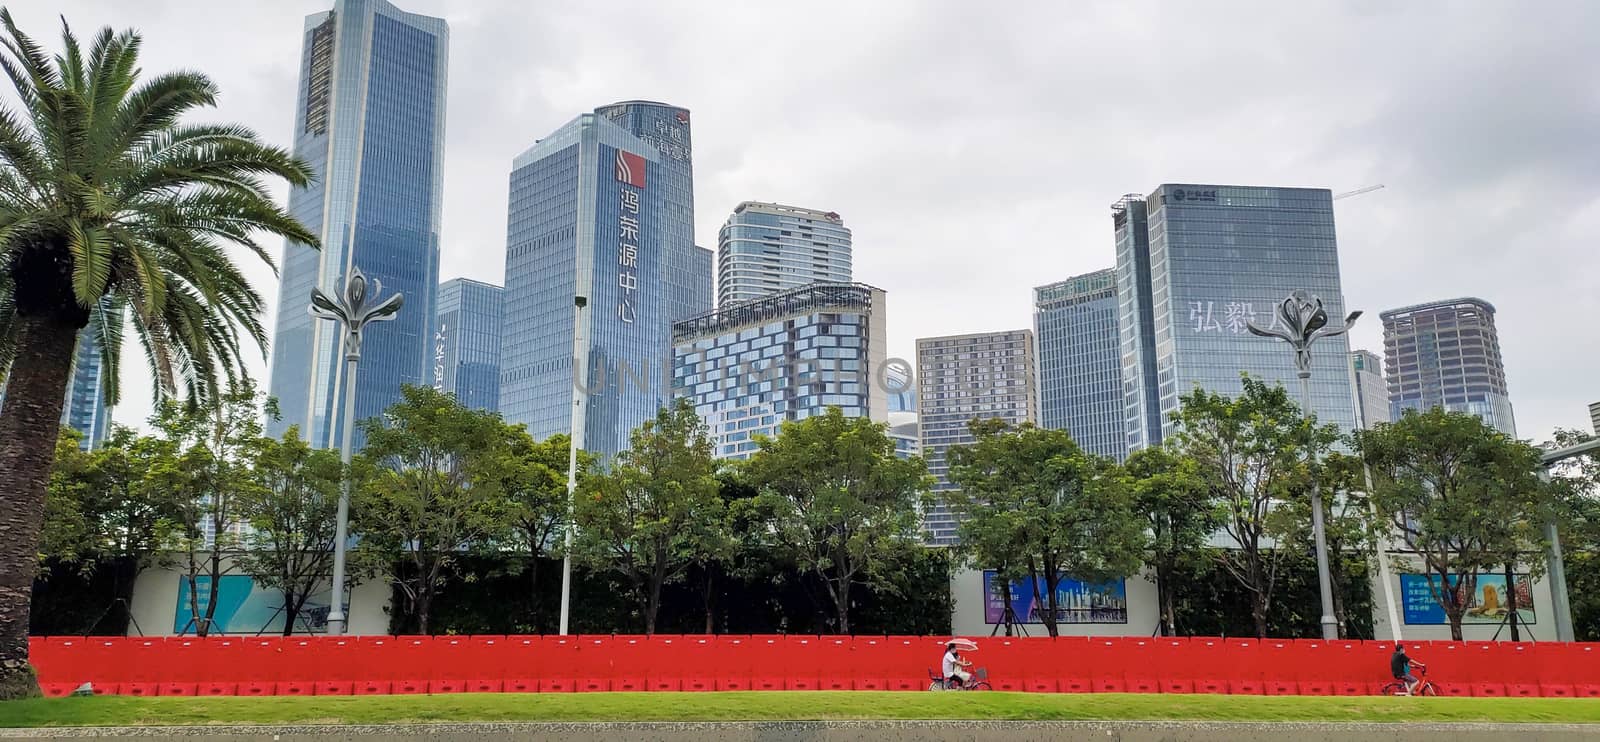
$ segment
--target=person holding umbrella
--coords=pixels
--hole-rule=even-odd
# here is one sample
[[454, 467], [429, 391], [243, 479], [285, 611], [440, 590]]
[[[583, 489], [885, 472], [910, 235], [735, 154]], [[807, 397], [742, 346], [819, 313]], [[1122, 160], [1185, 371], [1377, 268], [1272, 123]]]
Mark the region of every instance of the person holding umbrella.
[[961, 657], [959, 650], [976, 651], [976, 644], [970, 640], [958, 639], [952, 639], [946, 646], [946, 651], [942, 660], [942, 672], [946, 679], [948, 684], [955, 688], [965, 688], [970, 682], [972, 677], [966, 668], [971, 667], [972, 663]]

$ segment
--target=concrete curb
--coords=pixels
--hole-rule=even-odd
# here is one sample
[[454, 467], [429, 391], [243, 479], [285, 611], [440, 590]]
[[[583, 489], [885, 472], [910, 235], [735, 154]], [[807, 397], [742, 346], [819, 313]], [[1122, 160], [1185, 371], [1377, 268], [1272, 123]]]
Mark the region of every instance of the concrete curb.
[[1600, 739], [1600, 725], [1563, 724], [1264, 722], [1102, 721], [836, 721], [572, 723], [505, 723], [320, 726], [220, 726], [0, 729], [0, 739], [135, 738], [146, 741], [291, 742], [335, 739], [356, 742], [412, 742], [421, 737], [452, 742], [499, 742], [503, 740], [560, 740], [564, 742], [586, 742], [590, 740], [627, 740], [641, 742], [854, 742], [867, 740], [957, 742], [975, 741], [1090, 740], [1109, 742], [1279, 742], [1288, 738], [1298, 742], [1497, 742], [1507, 739], [1571, 741]]

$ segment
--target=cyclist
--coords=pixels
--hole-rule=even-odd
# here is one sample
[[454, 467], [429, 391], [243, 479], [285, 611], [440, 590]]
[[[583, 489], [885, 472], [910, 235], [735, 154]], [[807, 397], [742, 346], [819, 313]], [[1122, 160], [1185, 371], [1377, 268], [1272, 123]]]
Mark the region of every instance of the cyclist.
[[1422, 663], [1413, 661], [1406, 653], [1403, 644], [1397, 642], [1395, 650], [1391, 657], [1391, 673], [1395, 680], [1403, 682], [1408, 696], [1413, 695], [1419, 681], [1411, 672], [1412, 665], [1425, 670], [1426, 666]]
[[956, 643], [952, 642], [947, 644], [945, 653], [942, 660], [942, 673], [947, 680], [947, 684], [954, 688], [964, 688], [971, 678], [971, 674], [964, 669], [972, 664], [959, 656]]

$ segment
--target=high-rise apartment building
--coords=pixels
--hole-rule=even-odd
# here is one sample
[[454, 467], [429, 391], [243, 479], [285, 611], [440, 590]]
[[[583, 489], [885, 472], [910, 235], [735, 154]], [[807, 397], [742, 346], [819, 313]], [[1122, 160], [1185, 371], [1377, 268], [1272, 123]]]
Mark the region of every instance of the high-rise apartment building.
[[434, 352], [430, 381], [435, 388], [452, 394], [466, 407], [492, 412], [498, 410], [504, 291], [503, 287], [463, 278], [456, 278], [443, 282], [439, 288], [433, 340]]
[[1126, 457], [1125, 408], [1119, 328], [1118, 296], [1114, 269], [1107, 269], [1034, 288], [1034, 331], [1038, 342], [1039, 398], [1039, 423], [1044, 428], [1066, 430], [1086, 452], [1121, 460]]
[[[936, 481], [935, 493], [956, 487], [949, 479], [947, 453], [950, 446], [971, 444], [975, 440], [967, 424], [973, 420], [997, 418], [1013, 425], [1038, 421], [1034, 335], [1029, 329], [918, 339], [917, 344], [917, 363], [920, 451]], [[951, 545], [957, 542], [957, 519], [941, 502], [923, 513], [925, 539], [932, 545]]]
[[1391, 417], [1397, 420], [1405, 410], [1424, 410], [1436, 407], [1474, 414], [1489, 425], [1515, 438], [1516, 430], [1494, 318], [1495, 307], [1479, 298], [1463, 298], [1409, 306], [1380, 313], [1385, 335], [1385, 362]]
[[[694, 275], [706, 265], [705, 256], [692, 242], [692, 185], [689, 164], [688, 111], [658, 104], [624, 103], [579, 116], [514, 159], [510, 180], [501, 371], [500, 411], [508, 421], [526, 424], [535, 438], [572, 431], [574, 408], [583, 403], [578, 437], [585, 449], [605, 457], [626, 449], [631, 430], [652, 417], [671, 395], [672, 322], [710, 309], [709, 280]], [[574, 343], [574, 303], [583, 301], [581, 343]]]
[[1600, 435], [1600, 402], [1589, 403], [1588, 408], [1591, 419], [1591, 423], [1596, 435]]
[[425, 384], [433, 348], [431, 328], [437, 284], [448, 40], [446, 21], [401, 11], [383, 0], [336, 0], [333, 10], [306, 17], [295, 120], [295, 154], [310, 163], [315, 174], [310, 186], [289, 192], [289, 213], [321, 235], [320, 251], [296, 244], [285, 245], [271, 368], [270, 394], [278, 399], [282, 417], [268, 426], [274, 436], [294, 424], [314, 446], [331, 447], [340, 440], [344, 364], [341, 328], [307, 314], [312, 287], [334, 293], [355, 268], [382, 284], [383, 295], [400, 292], [405, 302], [395, 319], [366, 327], [356, 381], [355, 420], [376, 417], [399, 398], [401, 384]]
[[[1241, 392], [1240, 372], [1296, 390], [1298, 381], [1292, 352], [1282, 343], [1248, 334], [1247, 323], [1276, 326], [1275, 308], [1292, 290], [1303, 289], [1320, 297], [1335, 323], [1345, 316], [1330, 191], [1323, 189], [1164, 184], [1147, 197], [1127, 196], [1113, 206], [1126, 426], [1129, 452], [1157, 444], [1170, 433], [1180, 398], [1197, 387], [1228, 395]], [[1312, 407], [1319, 420], [1349, 431], [1355, 424], [1348, 366], [1348, 341], [1343, 335], [1322, 339], [1313, 351]]]
[[754, 435], [776, 436], [782, 422], [823, 414], [829, 406], [838, 406], [845, 416], [888, 421], [887, 395], [881, 377], [887, 346], [884, 290], [860, 284], [816, 283], [758, 299], [722, 305], [712, 312], [674, 324], [674, 388], [677, 395], [688, 398], [708, 425], [719, 458], [747, 459], [756, 449]]
[[1391, 421], [1388, 400], [1388, 389], [1382, 373], [1382, 361], [1376, 354], [1363, 348], [1349, 352], [1350, 368], [1357, 428], [1370, 429], [1379, 424]]
[[852, 279], [851, 233], [837, 213], [779, 204], [749, 201], [739, 204], [720, 230], [718, 252], [718, 305], [748, 300], [816, 282], [849, 283]]

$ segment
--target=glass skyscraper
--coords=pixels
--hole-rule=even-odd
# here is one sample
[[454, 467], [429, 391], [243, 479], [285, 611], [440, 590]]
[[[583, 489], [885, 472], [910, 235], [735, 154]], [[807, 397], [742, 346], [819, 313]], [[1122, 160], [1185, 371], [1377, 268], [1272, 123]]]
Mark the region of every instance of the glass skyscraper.
[[[1274, 309], [1293, 289], [1304, 289], [1320, 297], [1335, 322], [1346, 315], [1340, 280], [1331, 191], [1324, 189], [1165, 184], [1145, 198], [1125, 197], [1114, 206], [1125, 412], [1129, 451], [1156, 444], [1170, 433], [1180, 397], [1197, 387], [1231, 396], [1241, 391], [1240, 372], [1289, 388], [1298, 400], [1298, 382], [1292, 353], [1284, 344], [1248, 334], [1248, 321], [1271, 327], [1278, 322]], [[1312, 407], [1319, 420], [1349, 431], [1355, 426], [1346, 336], [1325, 337], [1313, 350]]]
[[382, 283], [383, 294], [404, 293], [404, 304], [395, 320], [369, 325], [364, 334], [355, 401], [355, 420], [377, 416], [399, 398], [401, 384], [424, 385], [433, 354], [432, 331], [437, 285], [448, 35], [444, 20], [407, 13], [382, 0], [337, 0], [333, 10], [306, 17], [295, 120], [295, 154], [312, 164], [315, 178], [309, 187], [290, 191], [289, 212], [321, 236], [321, 251], [296, 244], [285, 245], [269, 391], [279, 401], [282, 417], [267, 426], [274, 436], [294, 424], [314, 446], [332, 447], [340, 440], [344, 365], [340, 327], [308, 315], [309, 294], [315, 285], [334, 293], [354, 267]]
[[438, 291], [437, 315], [434, 328], [431, 382], [436, 389], [451, 393], [466, 407], [492, 412], [498, 410], [504, 289], [498, 286], [463, 278], [455, 278], [442, 283]]
[[1114, 269], [1107, 269], [1035, 288], [1034, 319], [1038, 350], [1040, 426], [1069, 432], [1084, 451], [1121, 460], [1126, 457], [1125, 408], [1119, 340], [1118, 297]]
[[887, 341], [885, 291], [861, 284], [816, 283], [759, 299], [720, 306], [717, 310], [674, 325], [674, 387], [677, 394], [690, 400], [709, 427], [719, 458], [747, 459], [757, 448], [754, 435], [776, 436], [782, 422], [824, 414], [828, 407], [837, 406], [846, 417], [865, 417], [878, 422], [888, 422], [887, 394], [883, 380]]
[[[570, 431], [580, 383], [588, 390], [580, 438], [585, 449], [606, 457], [626, 448], [631, 430], [652, 416], [671, 395], [672, 322], [710, 309], [710, 275], [696, 275], [708, 266], [706, 251], [694, 246], [688, 111], [654, 103], [623, 103], [579, 116], [516, 158], [511, 171], [506, 259], [505, 322], [502, 339], [500, 409], [507, 421], [525, 423], [536, 438]], [[574, 347], [574, 297], [582, 297], [585, 343]]]
[[748, 201], [738, 205], [720, 230], [718, 252], [718, 304], [723, 305], [757, 298], [815, 282], [849, 283], [852, 279], [852, 235], [837, 213], [779, 204]]
[[1397, 420], [1405, 410], [1424, 410], [1436, 407], [1476, 415], [1489, 425], [1514, 438], [1516, 429], [1491, 303], [1478, 298], [1465, 298], [1415, 305], [1380, 313], [1384, 327], [1390, 415]]
[[[949, 480], [947, 453], [950, 447], [975, 442], [968, 425], [973, 419], [1001, 419], [1012, 425], [1037, 422], [1035, 344], [1032, 330], [1020, 330], [918, 339], [917, 360], [919, 450], [935, 480], [934, 493], [951, 490], [957, 486]], [[957, 544], [958, 519], [943, 503], [937, 503], [922, 514], [926, 542], [936, 545]]]

